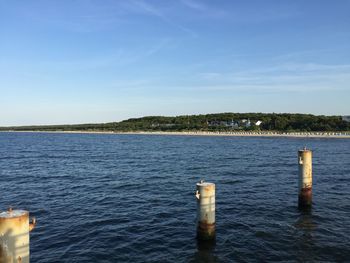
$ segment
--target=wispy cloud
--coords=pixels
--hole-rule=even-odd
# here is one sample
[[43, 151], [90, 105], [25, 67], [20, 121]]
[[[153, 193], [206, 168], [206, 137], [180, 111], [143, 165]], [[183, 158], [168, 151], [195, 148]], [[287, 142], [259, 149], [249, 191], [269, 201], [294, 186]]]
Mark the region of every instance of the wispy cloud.
[[[259, 68], [243, 71], [239, 71], [231, 73], [223, 72], [206, 72], [198, 74], [198, 86], [208, 89], [219, 90], [258, 90], [260, 91], [289, 92], [293, 91], [298, 92], [321, 91], [349, 90], [348, 85], [350, 82], [350, 64], [343, 64], [337, 65], [310, 63], [290, 63], [290, 64], [271, 66], [272, 67]], [[206, 82], [204, 86], [199, 83]]]
[[194, 31], [189, 28], [184, 26], [180, 23], [173, 20], [168, 17], [170, 16], [167, 15], [162, 11], [158, 8], [157, 8], [152, 5], [141, 0], [133, 0], [132, 3], [136, 6], [143, 10], [147, 14], [151, 16], [154, 16], [158, 18], [167, 24], [184, 32], [192, 36], [192, 37], [196, 37], [197, 35]]
[[147, 77], [139, 80], [130, 80], [118, 81], [113, 84], [113, 87], [137, 91], [165, 91], [170, 94], [182, 92], [210, 92], [218, 92], [263, 93], [276, 93], [280, 94], [291, 93], [323, 92], [350, 91], [347, 84], [350, 83], [350, 65], [327, 65], [312, 63], [305, 63], [305, 64], [277, 66], [273, 67], [258, 68], [239, 72], [205, 72], [192, 75], [183, 75], [179, 81], [179, 75], [173, 76], [167, 76], [159, 79]]
[[182, 3], [186, 6], [195, 10], [199, 11], [203, 11], [207, 9], [207, 6], [200, 2], [193, 0], [181, 0]]
[[294, 61], [300, 60], [304, 61], [307, 60], [311, 60], [316, 57], [319, 57], [320, 53], [325, 54], [329, 54], [334, 53], [334, 50], [330, 49], [318, 49], [314, 48], [312, 49], [302, 50], [291, 52], [286, 53], [278, 55], [276, 55], [270, 59], [275, 62]]
[[23, 3], [18, 7], [16, 9], [16, 13], [20, 14], [22, 17], [37, 22], [40, 27], [46, 27], [64, 30], [67, 31], [83, 33], [87, 33], [112, 29], [116, 26], [123, 25], [129, 21], [124, 15], [125, 13], [121, 5], [115, 4], [106, 4], [101, 2], [97, 3], [93, 1], [84, 1], [78, 0], [70, 3], [69, 5], [69, 9], [66, 9], [64, 3], [60, 4], [53, 4], [50, 2], [44, 2], [40, 1], [27, 3]]
[[[66, 10], [64, 4], [60, 5], [56, 5], [39, 3], [24, 4], [17, 10], [21, 15], [44, 26], [62, 29], [69, 31], [85, 33], [108, 30], [120, 26], [134, 22], [134, 18], [129, 15], [146, 15], [158, 18], [163, 22], [172, 27], [193, 36], [197, 36], [195, 32], [181, 23], [171, 18], [172, 13], [166, 7], [162, 8], [158, 6], [157, 7], [143, 0], [117, 1], [91, 1], [77, 0], [69, 5], [70, 9]], [[176, 9], [179, 6], [175, 5]]]
[[153, 46], [151, 47], [147, 50], [146, 51], [142, 57], [146, 58], [147, 57], [151, 56], [157, 53], [165, 47], [166, 47], [172, 42], [171, 39], [167, 38], [163, 38], [165, 39], [162, 39], [157, 43]]
[[52, 71], [57, 72], [73, 72], [91, 70], [97, 70], [112, 67], [123, 67], [132, 65], [145, 60], [150, 57], [155, 56], [157, 53], [166, 48], [174, 42], [169, 38], [162, 38], [141, 48], [134, 47], [124, 48], [120, 48], [115, 50], [103, 51], [89, 57], [79, 58], [71, 58], [73, 57], [62, 59], [59, 58], [47, 60], [38, 59], [34, 64], [33, 61], [27, 61], [23, 59], [19, 61], [12, 59], [2, 59], [0, 62], [0, 71], [10, 69], [8, 68], [21, 69], [17, 71], [28, 76], [43, 76], [44, 72]]
[[193, 11], [191, 15], [192, 17], [208, 19], [206, 18], [227, 18], [229, 17], [229, 13], [225, 9], [221, 9], [217, 6], [205, 4], [203, 1], [189, 0], [181, 0], [180, 2], [187, 8]]

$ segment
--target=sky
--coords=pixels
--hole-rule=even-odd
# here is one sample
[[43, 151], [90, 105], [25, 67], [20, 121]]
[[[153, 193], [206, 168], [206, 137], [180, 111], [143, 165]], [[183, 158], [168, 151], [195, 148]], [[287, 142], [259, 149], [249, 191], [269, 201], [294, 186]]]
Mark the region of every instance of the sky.
[[0, 126], [113, 122], [129, 118], [156, 115], [168, 116], [228, 112], [273, 112], [308, 113], [320, 115], [350, 115], [350, 0], [300, 0], [214, 0], [59, 0], [0, 0]]

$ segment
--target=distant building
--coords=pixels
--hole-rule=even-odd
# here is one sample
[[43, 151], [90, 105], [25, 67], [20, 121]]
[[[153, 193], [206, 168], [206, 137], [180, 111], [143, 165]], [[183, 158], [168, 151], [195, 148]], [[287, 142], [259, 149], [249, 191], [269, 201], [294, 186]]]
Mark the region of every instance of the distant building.
[[239, 123], [235, 121], [232, 120], [232, 121], [228, 123], [231, 128], [234, 129], [238, 129], [239, 127]]
[[263, 122], [259, 120], [254, 124], [257, 126], [261, 126], [259, 125]]
[[346, 116], [342, 116], [342, 120], [348, 122], [350, 122], [350, 115]]
[[249, 128], [251, 125], [251, 123], [249, 119], [242, 119], [241, 122], [243, 125], [244, 126], [247, 128]]
[[233, 120], [229, 121], [218, 121], [214, 120], [216, 121], [207, 121], [207, 125], [209, 126], [216, 127], [229, 127], [233, 129], [238, 129], [239, 127], [239, 123]]
[[209, 121], [207, 122], [208, 126], [220, 126], [220, 122], [218, 121]]

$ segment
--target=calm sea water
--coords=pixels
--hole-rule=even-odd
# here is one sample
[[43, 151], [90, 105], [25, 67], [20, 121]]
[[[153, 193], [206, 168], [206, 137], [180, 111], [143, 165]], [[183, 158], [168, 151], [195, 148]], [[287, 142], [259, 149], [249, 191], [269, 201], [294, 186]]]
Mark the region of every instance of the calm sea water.
[[[27, 209], [37, 218], [38, 224], [31, 234], [31, 262], [41, 262], [265, 262], [278, 261], [291, 262], [350, 261], [350, 139], [319, 139], [173, 136], [68, 134], [28, 133], [0, 133], [0, 209], [4, 210], [11, 205], [15, 208]], [[195, 183], [201, 179], [216, 183], [217, 193], [217, 233], [216, 246], [206, 249], [196, 246], [196, 214]], [[310, 213], [297, 210], [297, 150], [305, 146], [314, 150], [313, 163], [314, 167], [313, 208]]]

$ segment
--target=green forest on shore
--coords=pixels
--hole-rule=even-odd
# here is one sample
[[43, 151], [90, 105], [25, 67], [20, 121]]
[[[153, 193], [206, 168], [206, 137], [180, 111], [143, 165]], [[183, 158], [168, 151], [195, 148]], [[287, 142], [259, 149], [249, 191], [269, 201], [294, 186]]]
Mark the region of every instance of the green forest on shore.
[[4, 127], [0, 127], [1, 131], [112, 131], [119, 132], [142, 131], [272, 131], [295, 132], [305, 132], [318, 131], [322, 132], [333, 131], [350, 131], [350, 122], [345, 120], [340, 116], [331, 116], [304, 114], [276, 113], [218, 113], [216, 114], [190, 115], [185, 115], [172, 117], [158, 116], [150, 116], [138, 118], [133, 118], [117, 122], [90, 124], [58, 125], [20, 126]]

